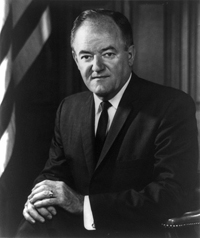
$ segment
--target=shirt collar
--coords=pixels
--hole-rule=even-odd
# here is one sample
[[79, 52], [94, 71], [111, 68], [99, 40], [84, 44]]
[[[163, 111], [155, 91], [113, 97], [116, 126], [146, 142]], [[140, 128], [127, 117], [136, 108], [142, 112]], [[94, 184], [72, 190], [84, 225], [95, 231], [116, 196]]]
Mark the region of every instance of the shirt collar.
[[[117, 110], [119, 103], [129, 83], [132, 75], [132, 73], [131, 73], [128, 80], [127, 81], [118, 93], [111, 99], [109, 101], [113, 107]], [[99, 106], [102, 101], [97, 95], [93, 93], [94, 97], [95, 107], [95, 113], [98, 113], [99, 111], [100, 106], [99, 108]]]

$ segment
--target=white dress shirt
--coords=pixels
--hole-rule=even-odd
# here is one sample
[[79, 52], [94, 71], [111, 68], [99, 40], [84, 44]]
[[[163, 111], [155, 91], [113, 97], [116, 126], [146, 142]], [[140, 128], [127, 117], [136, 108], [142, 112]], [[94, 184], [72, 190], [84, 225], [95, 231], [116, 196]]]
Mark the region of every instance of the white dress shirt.
[[[107, 133], [109, 130], [111, 125], [117, 109], [120, 101], [128, 85], [131, 78], [132, 74], [131, 74], [128, 80], [118, 93], [111, 99], [109, 101], [111, 105], [112, 106], [108, 108], [108, 118]], [[84, 197], [84, 204], [83, 211], [84, 225], [85, 229], [90, 230], [96, 230], [94, 220], [88, 195]], [[98, 123], [102, 111], [101, 104], [102, 100], [98, 98], [99, 97], [95, 94], [92, 95], [94, 95], [95, 109], [95, 134], [96, 134]]]

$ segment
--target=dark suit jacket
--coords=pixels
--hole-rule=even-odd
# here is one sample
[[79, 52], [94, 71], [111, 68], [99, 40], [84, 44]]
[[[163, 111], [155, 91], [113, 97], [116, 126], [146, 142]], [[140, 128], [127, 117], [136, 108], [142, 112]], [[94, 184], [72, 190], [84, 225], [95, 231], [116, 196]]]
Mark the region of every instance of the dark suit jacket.
[[95, 168], [94, 163], [94, 100], [91, 92], [84, 92], [69, 97], [63, 100], [58, 110], [55, 126], [55, 133], [50, 150], [49, 158], [43, 171], [36, 181], [38, 182], [44, 179], [62, 180], [76, 191], [84, 195], [89, 195], [93, 214], [97, 230], [116, 231], [133, 231], [143, 227], [158, 225], [167, 218], [181, 215], [185, 210], [189, 209], [191, 193], [194, 189], [197, 177], [198, 150], [197, 146], [197, 129], [195, 115], [195, 107], [191, 98], [183, 92], [146, 81], [133, 74], [132, 78], [121, 100], [112, 124], [99, 160]]

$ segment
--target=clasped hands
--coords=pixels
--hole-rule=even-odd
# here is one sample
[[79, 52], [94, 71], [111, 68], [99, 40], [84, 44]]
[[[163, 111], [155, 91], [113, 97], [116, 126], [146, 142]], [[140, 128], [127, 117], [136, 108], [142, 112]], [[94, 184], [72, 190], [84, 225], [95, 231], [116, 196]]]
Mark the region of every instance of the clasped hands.
[[24, 207], [23, 214], [26, 220], [34, 224], [37, 221], [43, 222], [47, 219], [51, 219], [57, 212], [55, 206], [59, 206], [69, 212], [75, 214], [79, 214], [83, 212], [83, 206], [84, 196], [77, 193], [68, 186], [62, 181], [57, 181], [45, 180], [35, 185], [36, 186], [32, 190]]

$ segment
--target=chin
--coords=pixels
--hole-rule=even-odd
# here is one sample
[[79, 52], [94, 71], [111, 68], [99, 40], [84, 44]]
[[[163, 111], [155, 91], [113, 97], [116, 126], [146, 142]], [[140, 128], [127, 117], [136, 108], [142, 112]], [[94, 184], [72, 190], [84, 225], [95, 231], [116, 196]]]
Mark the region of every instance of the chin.
[[99, 86], [98, 86], [93, 89], [95, 90], [91, 90], [96, 94], [99, 95], [103, 95], [107, 93], [107, 91], [103, 88], [105, 87]]
[[93, 92], [95, 93], [95, 94], [100, 97], [103, 97], [107, 95], [107, 93], [103, 91], [97, 90]]

